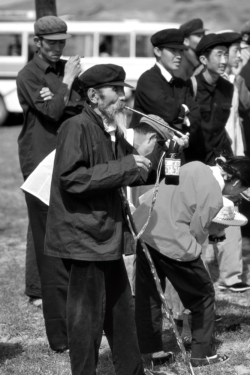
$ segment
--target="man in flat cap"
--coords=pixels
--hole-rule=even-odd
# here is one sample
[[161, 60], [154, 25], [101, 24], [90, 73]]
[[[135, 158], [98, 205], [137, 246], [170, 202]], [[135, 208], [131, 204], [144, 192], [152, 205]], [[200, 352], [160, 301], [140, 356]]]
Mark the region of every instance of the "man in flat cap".
[[228, 60], [228, 43], [224, 40], [222, 36], [215, 34], [208, 34], [203, 37], [197, 46], [196, 51], [198, 57], [203, 66], [203, 70], [196, 76], [192, 78], [193, 89], [196, 102], [200, 105], [201, 116], [200, 133], [196, 133], [197, 137], [196, 141], [197, 147], [189, 148], [189, 161], [199, 160], [209, 165], [213, 166], [216, 158], [223, 151], [232, 156], [231, 144], [225, 129], [226, 124], [229, 117], [233, 94], [233, 85], [220, 76], [226, 71]]
[[[199, 124], [200, 118], [199, 108], [193, 99], [190, 90], [190, 86], [181, 79], [173, 77], [174, 72], [179, 69], [184, 48], [184, 35], [182, 31], [177, 29], [166, 29], [155, 33], [151, 38], [151, 42], [153, 46], [156, 59], [156, 64], [150, 69], [142, 74], [138, 81], [135, 93], [135, 99], [134, 108], [146, 114], [152, 113], [159, 116], [172, 126], [184, 132], [191, 132], [190, 137], [190, 147], [192, 147], [192, 136]], [[132, 128], [138, 123], [140, 116], [134, 114], [130, 126]]]
[[122, 190], [126, 185], [139, 185], [146, 182], [151, 163], [149, 159], [139, 155], [133, 155], [133, 148], [124, 138], [126, 123], [124, 86], [130, 86], [125, 83], [125, 72], [122, 67], [112, 64], [99, 64], [85, 71], [80, 77], [81, 82], [86, 91], [87, 101], [81, 114], [65, 121], [58, 132], [56, 154], [52, 180], [50, 206], [48, 216], [45, 249], [45, 254], [55, 258], [64, 258], [70, 270], [70, 279], [68, 292], [67, 311], [68, 333], [72, 375], [95, 375], [98, 358], [98, 354], [102, 336], [104, 330], [112, 352], [115, 370], [117, 375], [140, 375], [144, 374], [137, 338], [132, 307], [132, 295], [122, 255], [133, 253], [134, 241], [127, 221]]
[[186, 80], [196, 73], [199, 68], [201, 64], [197, 58], [195, 51], [198, 44], [201, 39], [205, 34], [206, 29], [204, 29], [203, 22], [201, 19], [193, 19], [185, 23], [180, 26], [180, 30], [184, 33], [184, 44], [187, 49], [183, 51], [182, 61], [179, 69], [174, 72], [174, 75], [183, 79]]
[[[37, 20], [34, 24], [35, 34], [34, 40], [38, 49], [34, 57], [19, 73], [17, 79], [17, 92], [24, 116], [24, 123], [18, 139], [20, 166], [25, 180], [43, 159], [55, 148], [57, 132], [62, 122], [69, 117], [81, 112], [83, 105], [81, 101], [80, 88], [76, 80], [81, 70], [79, 56], [71, 57], [68, 62], [60, 60], [66, 41], [70, 36], [67, 32], [67, 24], [59, 18], [54, 16], [46, 16]], [[47, 206], [29, 193], [25, 193], [26, 200], [33, 238], [37, 264], [41, 282], [43, 309], [46, 331], [50, 346], [54, 350], [60, 352], [68, 348], [66, 321], [66, 298], [68, 278], [61, 259], [54, 259], [44, 255], [44, 245], [47, 211]], [[27, 293], [32, 296], [35, 291], [31, 290]], [[28, 246], [28, 257], [32, 255]], [[35, 273], [33, 269], [27, 272]]]
[[[234, 88], [232, 103], [230, 114], [225, 127], [231, 141], [231, 146], [234, 156], [244, 156], [244, 151], [243, 136], [240, 122], [239, 111], [239, 105], [246, 110], [250, 108], [250, 93], [246, 88], [244, 80], [239, 74], [242, 67], [241, 64], [241, 48], [242, 34], [235, 32], [221, 32], [219, 34], [229, 46], [229, 54], [227, 66], [225, 71], [223, 77], [233, 84]], [[242, 239], [241, 231], [239, 227], [235, 226], [234, 227], [225, 229], [226, 240], [214, 244], [214, 251], [218, 261], [219, 269], [219, 289], [224, 290], [228, 289], [234, 292], [244, 292], [250, 289], [249, 285], [243, 281], [245, 278], [243, 272]]]
[[[250, 90], [250, 21], [247, 21], [243, 26], [241, 30], [242, 38], [243, 39], [242, 44], [241, 54], [243, 65], [244, 65], [240, 73], [240, 74], [244, 80], [247, 89]], [[246, 109], [240, 105], [239, 110], [240, 116], [242, 120], [242, 124], [244, 132], [245, 140], [245, 152], [247, 156], [250, 156], [250, 129], [249, 125], [250, 121], [250, 109]], [[242, 204], [242, 211], [248, 218], [248, 224], [242, 228], [242, 232], [244, 236], [249, 236], [250, 230], [250, 210], [249, 203], [243, 199]]]
[[[243, 66], [240, 75], [244, 78], [246, 86], [250, 91], [250, 20], [243, 25], [241, 32], [242, 36], [241, 53]], [[240, 114], [242, 118], [246, 144], [245, 145], [245, 149], [247, 156], [250, 156], [250, 131], [249, 127], [250, 117], [250, 110], [240, 106]]]

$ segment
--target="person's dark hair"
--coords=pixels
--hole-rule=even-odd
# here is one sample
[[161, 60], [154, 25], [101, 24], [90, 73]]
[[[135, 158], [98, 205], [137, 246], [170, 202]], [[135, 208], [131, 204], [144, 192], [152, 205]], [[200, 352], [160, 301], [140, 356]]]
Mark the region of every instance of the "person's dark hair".
[[244, 187], [249, 188], [250, 186], [250, 158], [243, 156], [234, 156], [226, 158], [226, 161], [223, 161], [219, 158], [216, 159], [216, 162], [220, 165], [222, 169], [230, 175], [232, 179], [239, 179]]
[[200, 56], [204, 56], [208, 59], [213, 49], [214, 48], [209, 48], [205, 50]]
[[154, 134], [156, 134], [157, 140], [160, 140], [164, 138], [152, 127], [149, 124], [145, 123], [140, 123], [140, 125], [134, 128], [134, 131], [141, 134], [145, 135], [149, 133]]
[[[158, 60], [159, 58], [155, 53], [153, 50], [154, 57]], [[158, 47], [158, 49], [162, 51], [164, 49], [162, 47]]]

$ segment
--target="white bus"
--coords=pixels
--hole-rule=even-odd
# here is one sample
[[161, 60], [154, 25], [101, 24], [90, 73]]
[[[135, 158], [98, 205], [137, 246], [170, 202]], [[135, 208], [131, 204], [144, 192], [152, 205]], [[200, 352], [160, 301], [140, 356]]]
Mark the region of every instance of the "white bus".
[[[96, 64], [105, 63], [113, 63], [123, 66], [126, 72], [126, 78], [129, 83], [135, 86], [140, 75], [154, 64], [153, 51], [149, 36], [162, 29], [178, 27], [177, 23], [143, 22], [135, 20], [127, 20], [120, 22], [102, 22], [96, 21], [76, 22], [68, 21], [68, 32], [73, 36], [67, 40], [63, 58], [67, 59], [69, 57], [77, 54], [85, 57], [81, 59], [83, 71]], [[35, 45], [33, 41], [34, 33], [33, 22], [0, 22], [0, 93], [2, 97], [2, 106], [0, 102], [0, 112], [4, 105], [7, 112], [22, 112], [18, 102], [16, 90], [16, 78], [17, 74], [22, 68], [32, 57], [35, 51]]]

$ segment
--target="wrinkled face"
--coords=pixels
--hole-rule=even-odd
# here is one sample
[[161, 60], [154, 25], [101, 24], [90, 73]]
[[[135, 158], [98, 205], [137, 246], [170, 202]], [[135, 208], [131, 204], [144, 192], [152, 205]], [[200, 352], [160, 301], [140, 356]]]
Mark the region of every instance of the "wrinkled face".
[[186, 43], [185, 44], [190, 48], [193, 50], [195, 50], [198, 44], [201, 39], [205, 34], [206, 33], [202, 32], [200, 33], [189, 35], [189, 36], [184, 39], [186, 39]]
[[229, 49], [229, 56], [228, 63], [230, 67], [237, 67], [241, 59], [241, 52], [240, 43], [235, 43], [231, 45]]
[[167, 48], [159, 49], [158, 47], [154, 47], [154, 51], [158, 61], [166, 70], [170, 71], [174, 71], [179, 69], [180, 65], [182, 59], [183, 51], [178, 49], [172, 48]]
[[107, 86], [109, 87], [104, 87], [99, 89], [98, 91], [97, 98], [98, 108], [100, 112], [104, 113], [111, 119], [112, 119], [114, 115], [120, 112], [123, 112], [125, 107], [125, 96], [124, 87], [120, 86]]
[[212, 50], [208, 57], [204, 56], [205, 55], [200, 56], [200, 60], [202, 64], [206, 66], [207, 70], [214, 74], [220, 75], [224, 73], [228, 62], [228, 48], [225, 46], [217, 46], [212, 49]]
[[66, 41], [67, 40], [57, 40], [41, 39], [35, 38], [36, 43], [39, 50], [38, 55], [44, 60], [49, 63], [54, 63], [58, 62], [63, 52], [63, 48], [65, 47]]

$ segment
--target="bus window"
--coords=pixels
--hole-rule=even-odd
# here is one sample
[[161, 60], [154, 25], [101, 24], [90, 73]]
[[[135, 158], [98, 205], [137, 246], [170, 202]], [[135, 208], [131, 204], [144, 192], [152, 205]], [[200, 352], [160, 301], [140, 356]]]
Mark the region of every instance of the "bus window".
[[152, 57], [154, 56], [153, 51], [153, 47], [150, 41], [150, 36], [148, 35], [136, 35], [136, 57]]
[[21, 56], [21, 51], [22, 47], [21, 40], [21, 35], [19, 34], [0, 34], [0, 56]]
[[107, 35], [101, 34], [99, 40], [99, 56], [102, 57], [129, 57], [130, 53], [130, 36], [127, 34], [121, 35], [123, 34], [117, 35]]
[[93, 35], [91, 34], [73, 34], [70, 38], [66, 40], [66, 45], [63, 51], [63, 55], [66, 56], [73, 56], [78, 55], [88, 57], [92, 57], [93, 55]]

